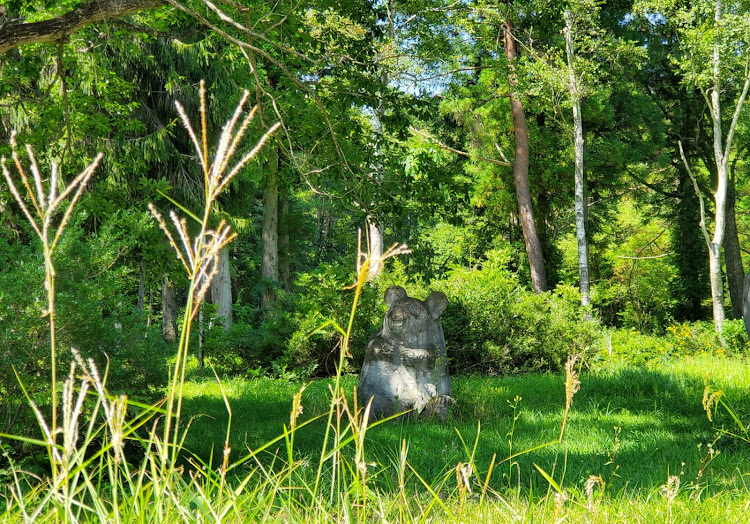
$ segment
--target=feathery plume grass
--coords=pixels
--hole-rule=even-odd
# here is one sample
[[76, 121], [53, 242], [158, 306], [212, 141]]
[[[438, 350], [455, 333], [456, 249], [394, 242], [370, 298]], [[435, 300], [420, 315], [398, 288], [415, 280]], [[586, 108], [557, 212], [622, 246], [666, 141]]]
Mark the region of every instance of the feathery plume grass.
[[574, 395], [580, 390], [581, 383], [578, 377], [578, 373], [575, 369], [575, 364], [578, 358], [578, 354], [570, 356], [565, 365], [566, 376], [565, 387], [565, 397], [566, 403], [558, 441], [562, 441], [569, 414], [571, 408]]
[[[30, 168], [34, 183], [33, 190], [17, 151], [16, 132], [11, 133], [12, 161], [26, 191], [25, 197], [21, 195], [7, 166], [5, 156], [0, 159], [3, 174], [14, 198], [42, 243], [45, 269], [45, 284], [48, 299], [46, 315], [49, 319], [50, 333], [51, 399], [51, 425], [48, 436], [48, 452], [54, 477], [57, 470], [57, 462], [54, 458], [55, 444], [58, 432], [57, 411], [57, 366], [55, 292], [55, 267], [53, 261], [53, 255], [72, 213], [86, 186], [104, 155], [100, 152], [91, 163], [67, 185], [59, 195], [57, 191], [58, 179], [58, 166], [53, 163], [46, 194], [44, 188], [45, 182], [31, 146], [27, 145], [26, 150], [31, 166]], [[61, 209], [64, 209], [62, 220], [54, 221]], [[27, 199], [34, 211], [33, 215], [27, 204]], [[66, 199], [70, 196], [70, 200], [65, 208]]]
[[168, 448], [171, 444], [171, 458], [170, 463], [174, 464], [179, 446], [179, 436], [178, 432], [182, 402], [182, 390], [186, 373], [191, 325], [210, 286], [211, 281], [218, 271], [219, 251], [237, 237], [223, 219], [214, 230], [209, 228], [210, 217], [217, 197], [230, 181], [256, 154], [278, 127], [278, 123], [269, 128], [254, 147], [246, 154], [227, 172], [230, 162], [258, 109], [254, 107], [244, 118], [240, 127], [236, 129], [249, 95], [245, 90], [231, 118], [224, 124], [213, 159], [209, 159], [205, 82], [200, 82], [200, 138], [195, 131], [184, 107], [177, 101], [176, 106], [178, 113], [195, 149], [203, 173], [204, 187], [203, 216], [198, 217], [173, 200], [167, 197], [175, 205], [198, 223], [199, 231], [195, 236], [191, 237], [186, 218], [178, 216], [175, 211], [170, 211], [169, 217], [178, 235], [174, 234], [164, 218], [151, 203], [149, 208], [186, 271], [190, 283], [185, 314], [167, 401], [167, 409], [162, 446], [163, 467], [167, 464]]

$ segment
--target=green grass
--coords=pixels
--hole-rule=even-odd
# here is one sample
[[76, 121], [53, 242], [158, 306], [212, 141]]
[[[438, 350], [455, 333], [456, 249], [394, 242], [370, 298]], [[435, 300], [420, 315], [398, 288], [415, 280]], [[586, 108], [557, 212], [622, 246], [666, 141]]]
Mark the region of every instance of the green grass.
[[[661, 521], [670, 509], [675, 521], [704, 522], [698, 514], [732, 515], [750, 501], [750, 445], [724, 437], [712, 446], [720, 452], [706, 467], [708, 445], [714, 442], [717, 428], [733, 429], [730, 417], [720, 411], [711, 423], [701, 405], [705, 382], [725, 391], [734, 406], [750, 406], [750, 366], [744, 360], [699, 356], [645, 368], [620, 367], [582, 374], [580, 391], [575, 397], [564, 440], [503, 462], [512, 453], [527, 450], [557, 439], [565, 405], [563, 376], [550, 374], [503, 377], [453, 377], [453, 392], [460, 408], [448, 422], [393, 421], [368, 430], [364, 458], [371, 464], [370, 485], [391, 501], [398, 498], [397, 471], [402, 440], [406, 440], [410, 465], [407, 486], [412, 493], [424, 492], [416, 474], [434, 484], [447, 477], [446, 487], [456, 487], [455, 475], [449, 472], [469, 460], [465, 444], [471, 450], [481, 423], [474, 462], [483, 483], [494, 455], [496, 460], [488, 486], [511, 506], [473, 507], [468, 503], [465, 510], [481, 520], [483, 511], [507, 511], [529, 516], [532, 512], [555, 519], [550, 485], [534, 464], [550, 475], [572, 499], [586, 505], [585, 482], [592, 476], [600, 475], [606, 484], [600, 509], [610, 523], [618, 512], [641, 516], [635, 522]], [[222, 383], [233, 410], [231, 441], [234, 459], [279, 435], [288, 423], [292, 397], [302, 383], [268, 379], [233, 380]], [[229, 418], [217, 383], [208, 381], [191, 381], [185, 387], [185, 412], [195, 416], [184, 447], [207, 461], [213, 450], [215, 463], [219, 462]], [[295, 458], [302, 466], [300, 476], [313, 476], [325, 429], [325, 421], [319, 420], [297, 431], [294, 444]], [[304, 419], [327, 412], [329, 380], [314, 381], [303, 393]], [[662, 493], [670, 475], [680, 478], [679, 493], [673, 503]], [[356, 383], [356, 376], [345, 376], [344, 389], [351, 392]], [[589, 510], [567, 501], [572, 516], [579, 510], [591, 515]], [[276, 449], [283, 456], [284, 448], [282, 443], [269, 450], [267, 463]], [[746, 409], [742, 420], [750, 420]], [[513, 400], [520, 397], [514, 412]]]

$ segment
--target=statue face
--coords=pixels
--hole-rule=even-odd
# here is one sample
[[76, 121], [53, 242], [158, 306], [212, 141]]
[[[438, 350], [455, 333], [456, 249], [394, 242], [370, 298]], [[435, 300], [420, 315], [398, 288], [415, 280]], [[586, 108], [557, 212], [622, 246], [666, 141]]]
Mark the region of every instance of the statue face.
[[385, 338], [404, 343], [415, 343], [414, 347], [425, 347], [437, 343], [436, 337], [439, 327], [439, 318], [447, 304], [447, 299], [443, 293], [434, 292], [424, 301], [409, 297], [404, 289], [399, 286], [392, 286], [385, 292], [385, 300], [389, 308], [385, 316], [382, 334]]
[[420, 300], [408, 297], [397, 300], [391, 305], [385, 317], [383, 334], [388, 338], [392, 338], [401, 341], [405, 341], [418, 335], [426, 332], [431, 324], [435, 322], [431, 317], [427, 309]]

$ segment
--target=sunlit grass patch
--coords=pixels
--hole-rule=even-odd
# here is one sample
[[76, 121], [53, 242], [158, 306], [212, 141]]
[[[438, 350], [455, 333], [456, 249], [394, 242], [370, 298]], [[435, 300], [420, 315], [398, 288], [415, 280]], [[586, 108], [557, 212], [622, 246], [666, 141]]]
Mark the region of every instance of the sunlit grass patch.
[[[661, 370], [622, 367], [582, 375], [582, 386], [574, 401], [566, 436], [562, 442], [516, 458], [495, 469], [489, 485], [499, 491], [533, 486], [537, 493], [546, 484], [533, 467], [535, 463], [547, 471], [566, 469], [565, 478], [576, 487], [592, 475], [601, 475], [609, 484], [608, 490], [645, 495], [663, 485], [669, 475], [680, 475], [684, 486], [696, 480], [709, 443], [714, 441], [716, 424], [708, 421], [701, 404], [705, 376], [709, 376], [713, 383], [736, 395], [736, 405], [749, 399], [742, 382], [750, 375], [750, 365], [740, 360], [703, 356], [664, 364]], [[499, 462], [513, 451], [529, 449], [556, 439], [563, 413], [562, 376], [550, 374], [503, 377], [453, 377], [453, 392], [459, 406], [448, 423], [401, 421], [388, 423], [370, 430], [366, 442], [369, 457], [383, 469], [395, 463], [401, 441], [407, 440], [410, 464], [423, 476], [434, 479], [463, 460], [465, 455], [459, 434], [468, 442], [477, 436], [477, 421], [482, 422], [475, 460], [479, 468], [488, 468], [494, 454]], [[234, 407], [234, 442], [239, 446], [255, 446], [279, 432], [287, 421], [292, 395], [302, 384], [264, 378], [246, 382], [235, 380], [224, 385]], [[185, 447], [199, 454], [210, 453], [210, 442], [219, 443], [222, 438], [223, 405], [216, 384], [190, 383], [186, 386], [186, 410], [193, 414], [207, 413], [211, 416], [195, 420]], [[699, 484], [709, 486], [709, 492], [743, 489], [743, 468], [750, 471], [750, 449], [720, 439], [714, 446], [721, 451], [706, 470]], [[313, 416], [325, 411], [325, 397], [329, 381], [315, 381], [303, 392], [304, 415]], [[302, 457], [316, 453], [322, 438], [322, 423], [301, 429], [296, 438], [296, 452]], [[373, 476], [373, 481], [385, 490], [394, 489], [388, 473]], [[519, 415], [511, 440], [510, 432], [514, 413], [511, 401], [520, 396], [517, 408]], [[343, 385], [349, 392], [356, 383], [356, 376], [344, 376]]]

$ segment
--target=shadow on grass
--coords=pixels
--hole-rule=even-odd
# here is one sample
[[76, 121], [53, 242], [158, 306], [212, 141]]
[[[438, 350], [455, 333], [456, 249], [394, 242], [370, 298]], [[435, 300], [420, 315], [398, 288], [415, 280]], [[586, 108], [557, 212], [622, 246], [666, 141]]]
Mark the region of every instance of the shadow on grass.
[[[575, 397], [564, 440], [504, 462], [507, 456], [558, 439], [564, 404], [562, 376], [548, 374], [511, 377], [454, 377], [453, 392], [461, 409], [448, 422], [400, 420], [369, 429], [366, 450], [366, 462], [378, 464], [371, 476], [382, 490], [395, 489], [401, 443], [406, 438], [409, 462], [425, 480], [437, 482], [468, 457], [464, 442], [470, 451], [477, 434], [477, 422], [482, 423], [475, 460], [480, 475], [485, 476], [494, 453], [496, 459], [490, 485], [498, 491], [533, 486], [536, 493], [545, 492], [548, 484], [535, 469], [536, 463], [565, 487], [581, 489], [589, 475], [602, 475], [610, 493], [640, 489], [650, 494], [664, 485], [670, 475], [679, 475], [684, 486], [696, 481], [707, 459], [707, 445], [714, 441], [717, 426], [733, 430], [731, 418], [721, 413], [710, 423], [702, 406], [704, 379], [696, 373], [682, 373], [674, 365], [667, 370], [628, 368], [612, 372], [583, 375], [581, 390]], [[278, 436], [288, 422], [292, 396], [301, 385], [265, 379], [260, 382], [233, 383], [227, 389], [233, 412], [231, 444], [234, 459]], [[229, 417], [218, 389], [205, 384], [206, 390], [185, 396], [185, 413], [203, 415], [194, 421], [185, 446], [205, 460], [214, 452], [214, 464], [219, 462]], [[740, 489], [746, 493], [744, 472], [750, 472], [750, 445], [724, 438], [713, 446], [721, 452], [703, 472], [700, 482], [714, 489]], [[295, 457], [310, 458], [315, 465], [325, 430], [322, 419], [298, 431], [295, 438]], [[327, 412], [327, 381], [315, 381], [303, 394], [304, 414], [300, 420]], [[718, 385], [728, 391], [735, 406], [750, 406], [750, 392], [733, 382]], [[351, 391], [357, 378], [350, 376], [344, 378], [346, 391]], [[286, 456], [283, 441], [268, 450]], [[513, 427], [514, 411], [512, 404], [515, 397], [520, 397], [515, 412], [518, 417]], [[455, 483], [455, 474], [447, 483]]]

